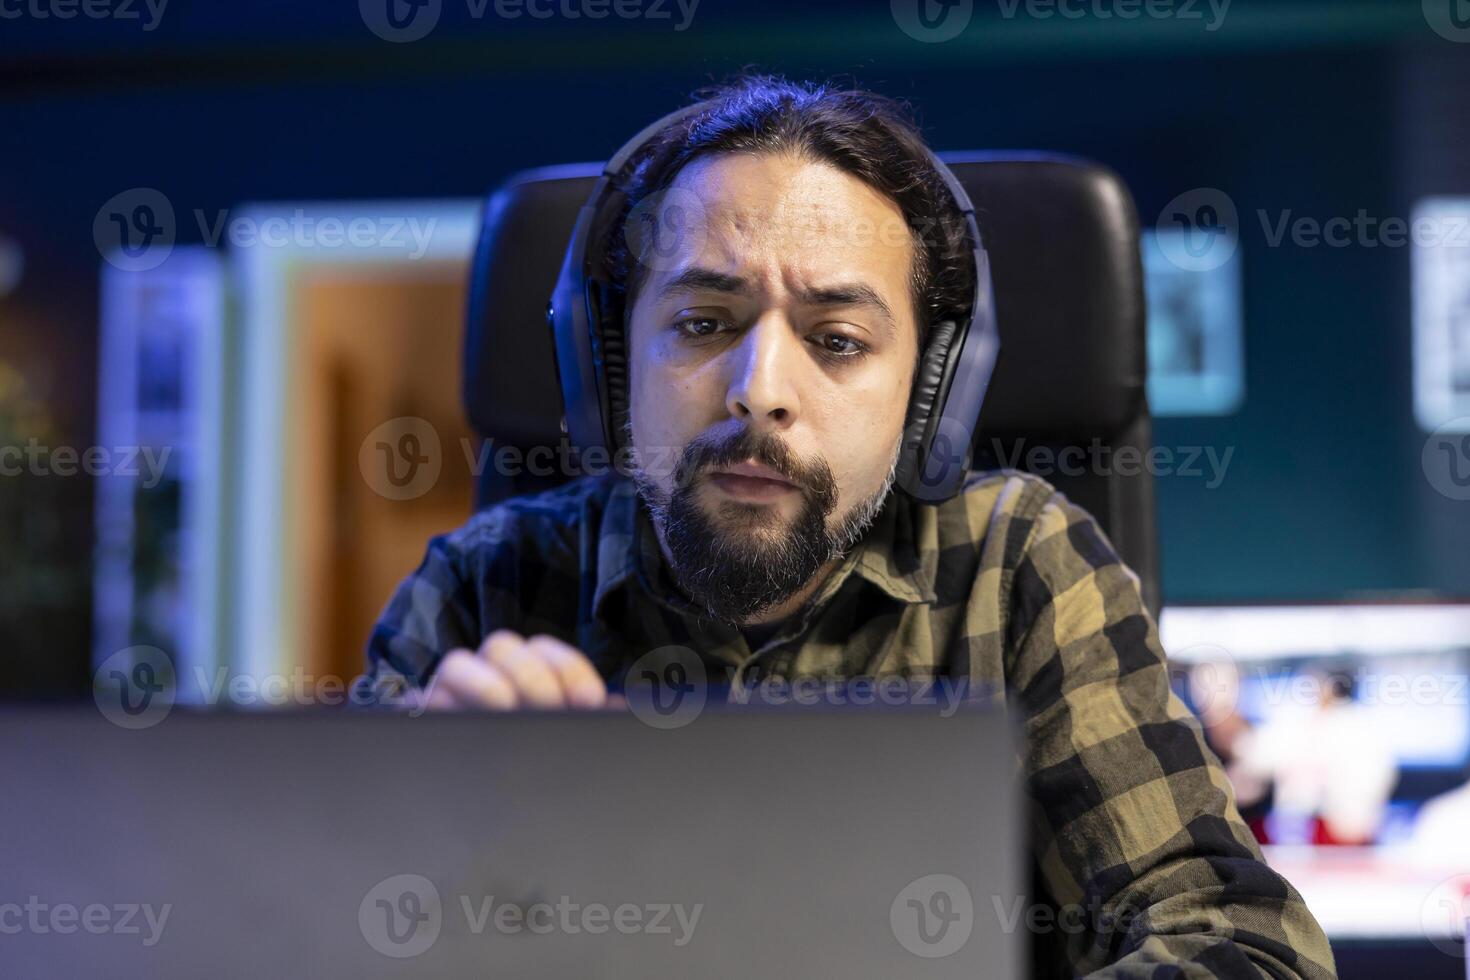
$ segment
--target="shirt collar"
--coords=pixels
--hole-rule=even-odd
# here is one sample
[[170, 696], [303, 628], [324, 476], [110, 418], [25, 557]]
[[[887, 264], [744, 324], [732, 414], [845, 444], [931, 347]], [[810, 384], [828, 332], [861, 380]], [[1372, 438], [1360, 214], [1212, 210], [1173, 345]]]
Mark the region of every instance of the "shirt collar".
[[918, 504], [894, 489], [857, 551], [854, 571], [895, 600], [908, 604], [936, 602], [934, 584], [939, 554], [934, 525], [934, 507]]
[[[934, 583], [939, 548], [923, 546], [922, 538], [934, 536], [932, 507], [919, 506], [894, 490], [860, 544], [846, 558], [819, 594], [826, 599], [835, 594], [854, 573], [900, 603], [911, 604], [936, 602]], [[682, 611], [695, 610], [673, 586], [653, 527], [630, 480], [618, 480], [609, 496], [600, 531], [592, 614], [599, 617], [608, 597], [636, 577], [648, 593]]]
[[602, 608], [608, 596], [621, 587], [635, 574], [640, 548], [640, 508], [635, 487], [628, 479], [615, 480], [607, 501], [600, 528], [597, 552], [597, 572], [593, 603], [593, 615], [600, 617]]

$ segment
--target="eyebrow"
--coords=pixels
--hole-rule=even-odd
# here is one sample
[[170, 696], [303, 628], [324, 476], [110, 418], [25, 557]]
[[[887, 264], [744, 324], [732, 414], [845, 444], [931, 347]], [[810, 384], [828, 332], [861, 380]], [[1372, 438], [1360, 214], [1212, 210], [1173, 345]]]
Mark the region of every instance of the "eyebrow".
[[[874, 309], [885, 319], [890, 329], [897, 329], [897, 320], [890, 306], [875, 289], [864, 283], [854, 282], [818, 288], [802, 286], [795, 290], [798, 300], [806, 305], [832, 307], [837, 306], [866, 306]], [[668, 281], [659, 290], [660, 298], [675, 293], [687, 291], [702, 291], [740, 295], [747, 295], [753, 291], [751, 284], [744, 278], [701, 267], [690, 267]]]

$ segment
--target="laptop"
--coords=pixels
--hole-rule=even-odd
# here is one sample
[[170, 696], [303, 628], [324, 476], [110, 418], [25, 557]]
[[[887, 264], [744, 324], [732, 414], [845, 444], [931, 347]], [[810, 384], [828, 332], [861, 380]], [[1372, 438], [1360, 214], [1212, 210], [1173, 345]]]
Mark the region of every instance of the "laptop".
[[1017, 978], [1025, 945], [1014, 926], [1023, 891], [1016, 759], [1012, 733], [1000, 714], [977, 710], [710, 710], [677, 729], [660, 730], [628, 712], [409, 715], [390, 713], [174, 713], [153, 727], [125, 731], [94, 710], [12, 710], [0, 719], [0, 975], [11, 977], [586, 977], [655, 979], [696, 977]]

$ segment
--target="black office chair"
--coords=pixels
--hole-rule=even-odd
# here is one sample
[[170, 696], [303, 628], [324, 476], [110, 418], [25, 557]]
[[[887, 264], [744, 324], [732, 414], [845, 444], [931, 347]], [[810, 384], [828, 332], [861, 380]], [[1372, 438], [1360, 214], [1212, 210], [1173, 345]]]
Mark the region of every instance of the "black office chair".
[[[980, 418], [974, 450], [975, 468], [1032, 467], [1031, 450], [1038, 448], [1039, 473], [1096, 517], [1127, 564], [1140, 576], [1145, 602], [1156, 616], [1159, 609], [1159, 568], [1152, 478], [1140, 464], [1119, 476], [1111, 455], [1128, 446], [1145, 455], [1152, 443], [1146, 394], [1145, 308], [1137, 216], [1130, 194], [1115, 173], [1083, 159], [1023, 152], [942, 154], [973, 199], [993, 269], [1002, 351]], [[463, 401], [472, 428], [499, 447], [556, 446], [563, 442], [559, 385], [545, 309], [577, 211], [590, 193], [601, 164], [576, 164], [524, 172], [509, 179], [487, 202], [470, 286], [486, 315], [466, 328]], [[488, 466], [482, 471], [476, 503], [479, 508], [513, 495], [546, 489], [565, 479], [560, 473], [507, 476]]]

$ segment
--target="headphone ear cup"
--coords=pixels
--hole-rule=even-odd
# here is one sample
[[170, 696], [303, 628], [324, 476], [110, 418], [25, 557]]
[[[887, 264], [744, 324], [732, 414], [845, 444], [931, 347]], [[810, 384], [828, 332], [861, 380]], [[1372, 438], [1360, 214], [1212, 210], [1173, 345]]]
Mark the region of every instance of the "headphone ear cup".
[[913, 492], [923, 475], [932, 439], [931, 423], [939, 395], [948, 375], [949, 359], [958, 329], [957, 321], [945, 320], [931, 326], [927, 343], [914, 378], [908, 411], [899, 453], [896, 482], [904, 490]]
[[597, 335], [595, 339], [601, 358], [606, 414], [603, 420], [607, 436], [606, 446], [612, 451], [621, 446], [628, 417], [628, 364], [625, 332], [623, 324], [621, 297], [610, 285], [600, 281], [589, 282], [589, 322]]

